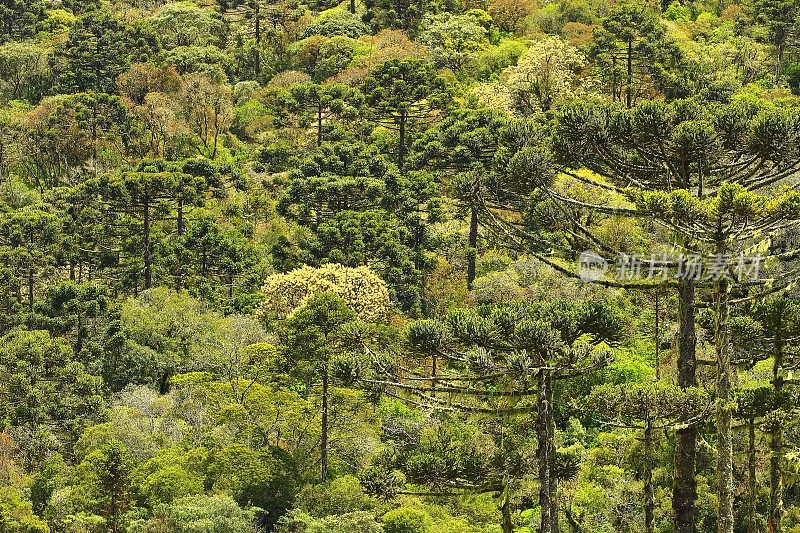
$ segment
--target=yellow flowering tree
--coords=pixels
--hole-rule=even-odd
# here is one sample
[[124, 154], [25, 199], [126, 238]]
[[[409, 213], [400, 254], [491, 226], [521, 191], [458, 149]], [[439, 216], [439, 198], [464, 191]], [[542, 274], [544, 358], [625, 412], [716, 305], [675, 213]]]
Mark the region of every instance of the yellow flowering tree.
[[548, 111], [561, 102], [586, 93], [589, 80], [587, 76], [588, 62], [578, 49], [557, 37], [550, 37], [534, 43], [520, 59], [517, 65], [508, 68], [503, 74], [504, 83], [510, 93], [515, 106], [523, 114]]
[[336, 264], [328, 264], [318, 268], [305, 266], [286, 273], [272, 275], [267, 278], [262, 288], [264, 299], [261, 310], [262, 316], [281, 319], [288, 318], [314, 295], [322, 293], [332, 293], [342, 299], [356, 314], [360, 319], [371, 322], [382, 321], [388, 316], [391, 306], [388, 289], [385, 282], [366, 266], [351, 268]]

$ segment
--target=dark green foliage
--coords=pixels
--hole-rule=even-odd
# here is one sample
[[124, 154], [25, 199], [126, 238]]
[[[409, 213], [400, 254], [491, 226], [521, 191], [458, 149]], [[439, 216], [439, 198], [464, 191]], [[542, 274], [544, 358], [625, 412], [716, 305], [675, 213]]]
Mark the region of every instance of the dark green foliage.
[[658, 91], [672, 98], [688, 96], [690, 89], [685, 79], [686, 71], [680, 48], [666, 35], [666, 29], [655, 11], [645, 4], [633, 2], [623, 2], [616, 5], [607, 18], [603, 19], [595, 37], [595, 45], [592, 53], [600, 66], [599, 72], [607, 93], [615, 100], [623, 102], [629, 107], [642, 100], [651, 97]]
[[456, 4], [451, 0], [437, 0], [418, 2], [410, 0], [365, 0], [366, 13], [363, 18], [373, 29], [386, 28], [397, 28], [413, 33], [419, 31], [419, 25], [426, 13], [437, 13], [454, 10]]
[[[434, 188], [428, 174], [412, 173], [406, 176], [399, 175], [396, 167], [372, 147], [345, 142], [330, 144], [324, 144], [298, 163], [299, 169], [290, 173], [290, 182], [278, 204], [278, 209], [288, 217], [313, 230], [315, 240], [307, 246], [317, 261], [339, 263], [349, 266], [369, 265], [375, 259], [381, 262], [375, 268], [390, 285], [397, 299], [409, 310], [421, 305], [419, 292], [422, 273], [429, 268], [424, 254], [431, 246], [426, 227], [438, 217]], [[280, 242], [274, 251], [285, 255], [291, 242]]]
[[58, 435], [74, 441], [83, 430], [102, 416], [103, 398], [103, 384], [100, 378], [87, 372], [83, 363], [75, 358], [72, 349], [64, 341], [53, 337], [46, 331], [30, 331], [18, 330], [0, 338], [0, 368], [7, 378], [0, 389], [2, 396], [0, 403], [3, 423], [21, 427], [26, 426], [35, 429], [50, 425]]
[[[800, 273], [800, 147], [797, 0], [643, 2], [603, 0], [214, 0], [0, 0], [0, 532], [119, 533], [479, 533], [498, 532], [784, 533], [800, 528], [798, 389], [800, 314], [794, 284]], [[651, 257], [672, 256], [678, 269], [696, 255], [725, 264], [721, 275], [690, 280], [661, 273], [646, 279], [617, 276], [634, 253], [647, 276]], [[578, 276], [577, 259], [587, 250], [606, 258], [609, 267], [594, 284]], [[737, 260], [761, 256], [759, 278], [745, 279], [736, 272]]]
[[321, 35], [326, 37], [330, 37], [340, 35], [352, 38], [357, 38], [369, 32], [369, 27], [354, 15], [342, 10], [337, 10], [321, 18], [304, 30], [302, 37], [308, 37], [314, 35]]
[[58, 64], [62, 65], [60, 83], [64, 93], [89, 91], [114, 93], [116, 79], [134, 61], [141, 62], [153, 57], [159, 47], [155, 34], [147, 34], [138, 28], [126, 27], [124, 23], [105, 11], [97, 10], [88, 13], [80, 18], [71, 32], [69, 38], [57, 56]]
[[44, 2], [37, 0], [3, 0], [0, 4], [0, 42], [3, 42], [14, 39], [22, 39], [32, 36], [37, 22], [43, 19], [45, 15], [45, 7]]
[[384, 125], [398, 131], [398, 143], [396, 151], [397, 166], [403, 171], [412, 127], [416, 123], [427, 118], [434, 109], [443, 107], [447, 102], [449, 96], [444, 81], [435, 71], [432, 65], [426, 61], [413, 59], [389, 60], [372, 71], [365, 81], [363, 89], [366, 103], [371, 108], [373, 116]]

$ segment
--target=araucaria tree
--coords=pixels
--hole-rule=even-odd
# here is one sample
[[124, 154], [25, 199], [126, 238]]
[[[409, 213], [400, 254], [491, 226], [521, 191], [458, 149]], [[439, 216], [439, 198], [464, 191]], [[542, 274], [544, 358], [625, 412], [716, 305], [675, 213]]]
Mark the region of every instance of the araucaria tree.
[[414, 125], [429, 118], [433, 112], [445, 104], [449, 96], [443, 79], [429, 62], [416, 59], [392, 59], [375, 68], [365, 80], [363, 88], [366, 103], [370, 106], [373, 118], [382, 125], [396, 131], [398, 136], [396, 154], [396, 162], [399, 169], [403, 172], [408, 148], [410, 130]]
[[695, 388], [682, 388], [657, 382], [652, 383], [617, 385], [603, 385], [592, 390], [583, 407], [591, 415], [596, 416], [607, 423], [619, 427], [641, 430], [642, 434], [643, 467], [641, 474], [643, 485], [643, 493], [645, 521], [645, 532], [651, 533], [655, 532], [655, 494], [653, 481], [654, 459], [654, 449], [658, 431], [681, 425], [687, 425], [698, 422], [711, 407], [710, 399], [704, 390]]
[[800, 76], [800, 0], [0, 0], [0, 533], [223, 532], [230, 533], [800, 533]]
[[476, 267], [479, 226], [479, 206], [473, 201], [479, 197], [478, 190], [492, 180], [497, 171], [497, 152], [501, 147], [500, 136], [509, 118], [502, 112], [488, 109], [475, 110], [457, 109], [446, 116], [442, 122], [415, 142], [412, 163], [415, 167], [432, 168], [442, 173], [444, 185], [452, 190], [451, 194], [462, 202], [469, 213], [468, 243], [466, 277], [467, 288], [471, 289], [476, 276]]
[[[717, 372], [716, 391], [718, 526], [720, 532], [733, 531], [732, 405], [731, 400], [732, 371], [728, 319], [732, 299], [765, 289], [768, 283], [743, 266], [744, 256], [761, 250], [762, 260], [773, 258], [780, 261], [792, 257], [793, 250], [778, 249], [770, 239], [794, 224], [800, 215], [797, 192], [780, 186], [799, 168], [800, 156], [793, 142], [798, 135], [796, 110], [770, 102], [743, 98], [722, 106], [695, 100], [643, 103], [630, 109], [594, 100], [577, 101], [561, 108], [555, 119], [551, 135], [552, 157], [542, 144], [523, 148], [514, 156], [517, 175], [509, 176], [501, 195], [490, 196], [485, 204], [492, 220], [513, 242], [531, 247], [539, 258], [568, 274], [575, 268], [563, 262], [576, 259], [572, 251], [553, 254], [541, 253], [541, 228], [530, 228], [531, 218], [518, 224], [496, 209], [497, 205], [526, 212], [531, 193], [545, 196], [556, 208], [562, 218], [571, 221], [570, 234], [614, 263], [617, 252], [577, 218], [581, 211], [633, 218], [662, 228], [654, 236], [655, 244], [675, 255], [672, 285], [677, 287], [681, 304], [678, 366], [679, 386], [695, 387], [695, 352], [694, 313], [696, 288], [708, 289], [707, 302], [714, 310], [715, 323], [714, 340]], [[673, 506], [678, 531], [694, 531], [694, 472], [696, 432], [689, 428], [677, 438]], [[565, 194], [562, 180], [618, 195], [619, 206], [594, 204]], [[688, 260], [696, 255], [711, 263], [701, 274], [687, 275]], [[668, 276], [669, 261], [650, 263], [663, 276]], [[782, 275], [785, 283], [794, 278], [791, 270]], [[574, 170], [583, 168], [592, 172], [591, 176]]]
[[[610, 361], [611, 347], [622, 338], [622, 320], [611, 308], [601, 303], [576, 303], [557, 301], [547, 304], [515, 304], [454, 311], [441, 320], [414, 322], [408, 329], [407, 340], [412, 356], [417, 362], [416, 367], [395, 366], [388, 375], [369, 381], [390, 394], [430, 408], [467, 413], [498, 420], [528, 413], [536, 413], [535, 431], [537, 440], [537, 477], [539, 482], [540, 532], [552, 533], [559, 532], [557, 453], [555, 442], [554, 406], [556, 383], [580, 377], [602, 368]], [[503, 505], [508, 506], [509, 477], [522, 473], [500, 470], [477, 487], [503, 495]], [[502, 507], [504, 533], [512, 533], [511, 509]]]
[[384, 283], [367, 268], [350, 269], [339, 265], [329, 265], [320, 269], [304, 268], [285, 274], [274, 275], [267, 279], [262, 290], [267, 299], [262, 310], [265, 317], [277, 320], [278, 333], [285, 343], [284, 357], [288, 369], [310, 387], [320, 383], [321, 415], [321, 439], [320, 443], [321, 481], [326, 481], [328, 474], [329, 432], [329, 393], [335, 360], [342, 361], [342, 365], [347, 366], [347, 355], [364, 351], [367, 345], [359, 335], [368, 322], [380, 323], [385, 320], [389, 309], [388, 292]]

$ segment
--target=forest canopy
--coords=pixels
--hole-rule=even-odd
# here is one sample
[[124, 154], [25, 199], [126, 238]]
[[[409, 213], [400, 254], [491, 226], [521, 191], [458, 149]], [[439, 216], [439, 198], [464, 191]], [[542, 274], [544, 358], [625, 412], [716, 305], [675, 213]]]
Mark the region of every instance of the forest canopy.
[[800, 0], [0, 0], [0, 533], [604, 533], [800, 533], [800, 292]]

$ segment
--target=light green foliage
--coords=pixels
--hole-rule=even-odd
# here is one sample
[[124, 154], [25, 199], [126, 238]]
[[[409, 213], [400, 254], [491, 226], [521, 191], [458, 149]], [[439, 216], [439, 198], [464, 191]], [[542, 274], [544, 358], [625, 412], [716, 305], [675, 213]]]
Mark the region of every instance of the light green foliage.
[[33, 513], [31, 503], [23, 499], [15, 489], [10, 487], [2, 487], [0, 490], [0, 528], [9, 533], [49, 533], [50, 529], [46, 523], [40, 519]]
[[[793, 532], [798, 530], [800, 314], [797, 302], [800, 150], [800, 2], [796, 0], [680, 0], [0, 0], [0, 533], [579, 533]], [[618, 277], [621, 253], [643, 259], [662, 255], [725, 260], [731, 274], [740, 255], [762, 257], [759, 280], [705, 278], [692, 286], [672, 275], [644, 280]], [[589, 249], [609, 260], [605, 277], [591, 284], [575, 277], [578, 258]]]
[[[244, 509], [238, 506], [234, 500], [226, 495], [211, 495], [189, 496], [177, 500], [170, 504], [160, 507], [156, 513], [156, 517], [150, 521], [153, 527], [165, 526], [171, 531], [182, 533], [203, 533], [211, 531], [223, 533], [252, 533], [254, 529], [256, 509]], [[137, 532], [151, 531], [147, 521], [142, 524], [134, 524], [130, 531]]]
[[315, 518], [301, 511], [293, 510], [282, 518], [275, 531], [279, 533], [294, 531], [301, 531], [305, 533], [349, 533], [356, 531], [367, 533], [383, 533], [384, 529], [380, 523], [376, 521], [372, 513], [358, 511], [354, 512], [341, 513], [321, 518]]
[[204, 304], [184, 294], [179, 294], [164, 288], [143, 294], [139, 299], [129, 301], [122, 309], [121, 317], [128, 344], [126, 352], [132, 367], [139, 367], [140, 375], [151, 375], [154, 383], [161, 382], [163, 387], [174, 372], [193, 367], [194, 362], [203, 349], [201, 337], [209, 331], [215, 315], [208, 313]]
[[431, 525], [432, 519], [425, 511], [417, 509], [402, 507], [388, 512], [381, 517], [385, 532], [390, 533], [427, 533], [431, 531]]
[[168, 49], [181, 46], [220, 46], [225, 38], [226, 28], [222, 17], [213, 11], [199, 7], [191, 2], [176, 2], [165, 5], [148, 21], [159, 35], [162, 43]]
[[516, 66], [509, 67], [503, 74], [504, 83], [510, 92], [517, 108], [523, 115], [549, 110], [559, 103], [585, 93], [591, 89], [591, 82], [586, 75], [588, 62], [580, 51], [557, 37], [551, 37], [535, 43], [521, 56]]
[[223, 81], [227, 79], [227, 74], [230, 69], [230, 58], [223, 53], [218, 48], [211, 46], [178, 46], [162, 53], [163, 62], [172, 66], [181, 74], [194, 73], [201, 73], [217, 81]]
[[51, 9], [46, 11], [46, 18], [42, 21], [38, 23], [37, 28], [40, 32], [44, 32], [54, 34], [62, 33], [67, 31], [73, 26], [77, 19], [77, 18], [72, 12], [62, 9]]
[[327, 11], [321, 14], [315, 22], [304, 30], [302, 37], [308, 37], [312, 35], [319, 35], [330, 37], [341, 35], [355, 39], [367, 33], [370, 29], [358, 17], [340, 8]]
[[291, 462], [278, 450], [274, 452], [253, 450], [243, 445], [233, 445], [220, 448], [212, 452], [208, 460], [208, 478], [214, 489], [228, 493], [241, 505], [253, 505], [264, 511], [265, 518], [273, 522], [286, 511], [292, 499], [295, 488], [291, 468]]
[[0, 90], [4, 100], [26, 99], [34, 103], [43, 94], [50, 74], [46, 67], [50, 51], [40, 46], [13, 42], [0, 45], [0, 77], [3, 81], [0, 85]]
[[366, 54], [370, 47], [363, 42], [344, 35], [335, 35], [331, 37], [327, 37], [320, 35], [313, 35], [293, 44], [290, 50], [299, 68], [309, 73], [314, 81], [322, 82], [337, 75], [353, 63], [358, 57]]
[[473, 10], [463, 15], [457, 15], [443, 14], [424, 19], [423, 24], [424, 29], [419, 38], [429, 49], [433, 60], [437, 66], [444, 67], [457, 71], [462, 67], [471, 55], [479, 51], [488, 44], [487, 33], [487, 28], [490, 18], [485, 12], [478, 10]]
[[366, 495], [358, 479], [353, 476], [342, 476], [325, 485], [308, 486], [299, 493], [295, 504], [297, 508], [315, 517], [324, 517], [332, 515], [370, 511], [378, 507], [378, 500]]
[[182, 453], [181, 449], [162, 449], [157, 455], [138, 466], [132, 473], [132, 478], [138, 492], [153, 509], [164, 503], [171, 503], [175, 500], [190, 495], [203, 493], [205, 478], [202, 472], [202, 462], [205, 458], [196, 454]]

